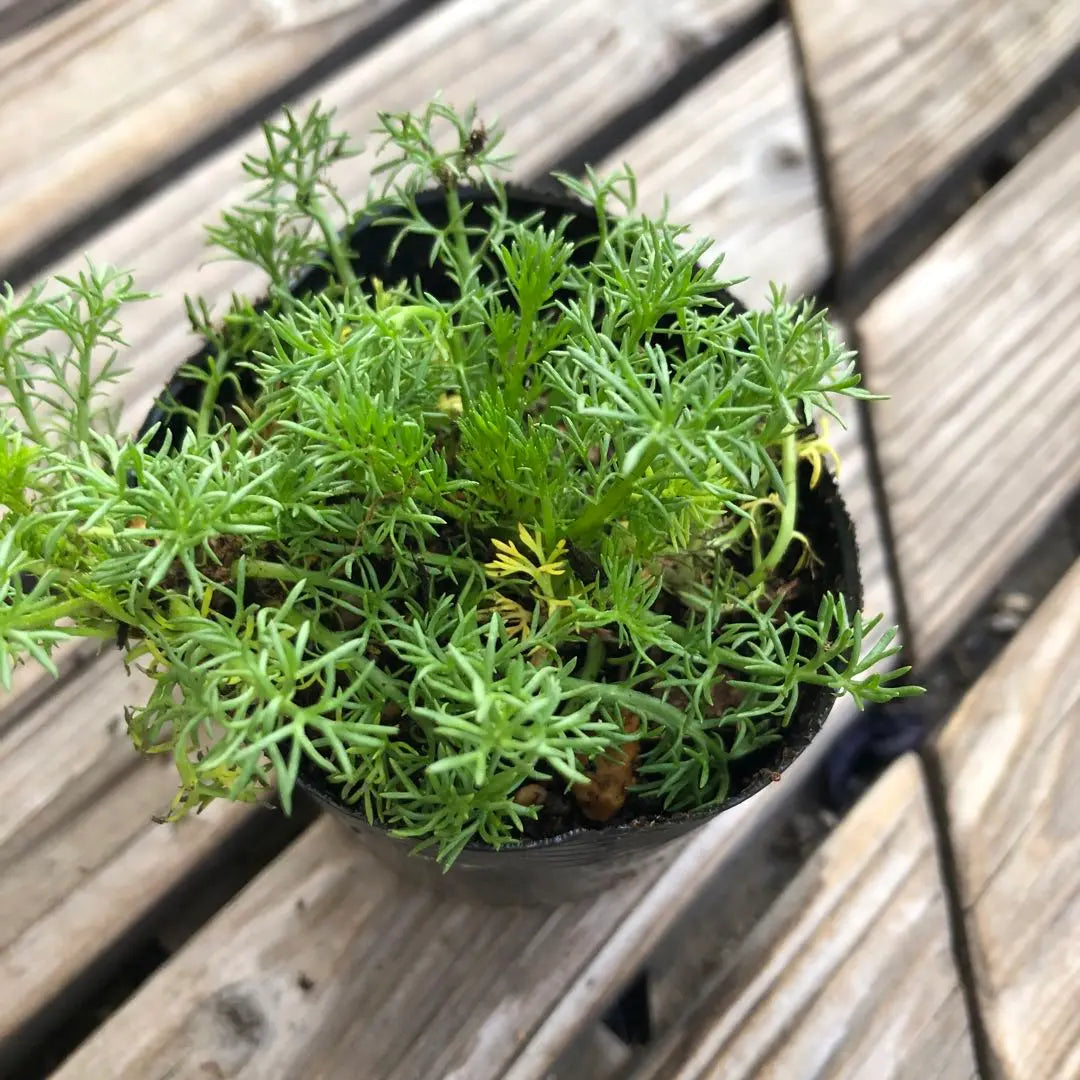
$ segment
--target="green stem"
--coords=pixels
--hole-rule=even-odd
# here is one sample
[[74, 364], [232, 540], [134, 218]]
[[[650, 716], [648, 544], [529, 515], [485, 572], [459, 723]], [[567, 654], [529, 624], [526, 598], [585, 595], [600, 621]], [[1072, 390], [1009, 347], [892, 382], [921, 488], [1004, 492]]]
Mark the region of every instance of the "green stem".
[[537, 313], [530, 308], [523, 307], [515, 341], [513, 359], [507, 370], [506, 387], [508, 394], [508, 404], [520, 410], [525, 394], [525, 377], [530, 365], [531, 348], [530, 343]]
[[549, 546], [553, 546], [557, 541], [556, 530], [556, 522], [553, 503], [550, 499], [541, 499], [541, 508], [542, 524], [545, 542]]
[[[88, 347], [79, 351], [78, 362], [79, 378], [75, 414], [76, 439], [79, 445], [89, 445], [91, 435], [90, 410], [91, 405], [92, 383], [90, 371], [92, 348]], [[95, 339], [89, 336], [89, 329], [87, 335], [91, 342]], [[92, 332], [96, 333], [96, 327]]]
[[711, 546], [725, 548], [730, 547], [739, 541], [745, 534], [752, 524], [752, 516], [747, 516], [739, 521], [732, 529], [711, 541]]
[[586, 508], [570, 526], [566, 533], [567, 539], [581, 541], [603, 525], [627, 500], [632, 493], [636, 482], [643, 475], [661, 451], [660, 444], [655, 444], [643, 453], [632, 473], [621, 477], [609, 486], [603, 497], [597, 502]]
[[580, 677], [582, 681], [595, 682], [606, 658], [606, 647], [599, 633], [593, 633], [588, 642], [585, 662], [582, 669]]
[[27, 428], [27, 432], [34, 443], [40, 446], [47, 446], [47, 439], [43, 428], [38, 419], [32, 397], [26, 390], [33, 380], [25, 370], [21, 373], [17, 370], [14, 351], [0, 349], [0, 353], [5, 357], [3, 363], [5, 387], [12, 398]]
[[798, 507], [797, 478], [798, 452], [797, 436], [794, 431], [784, 437], [782, 445], [782, 476], [784, 483], [784, 503], [781, 514], [780, 526], [772, 545], [755, 569], [749, 580], [753, 584], [759, 584], [780, 564], [794, 536]]
[[[464, 223], [461, 203], [456, 186], [446, 187], [446, 202], [448, 218], [448, 231], [452, 238], [452, 255], [459, 282], [462, 298], [468, 295], [472, 278], [474, 274], [473, 257]], [[451, 319], [447, 343], [458, 378], [458, 389], [464, 406], [468, 407], [471, 398], [462, 342]]]
[[[92, 602], [77, 598], [58, 602], [34, 612], [29, 618], [20, 618], [18, 622], [18, 630], [27, 632], [40, 629], [52, 629], [58, 621], [67, 618], [86, 621], [96, 616], [108, 615], [100, 607]], [[88, 636], [98, 636], [96, 631], [89, 632], [86, 626], [65, 627], [66, 632]]]
[[[284, 583], [294, 584], [302, 581], [310, 584], [333, 589], [338, 591], [362, 594], [369, 591], [366, 587], [352, 584], [347, 580], [314, 570], [301, 570], [264, 560], [251, 559], [244, 562], [245, 577], [266, 580], [274, 580]], [[233, 569], [235, 578], [240, 563]]]
[[418, 552], [419, 560], [426, 564], [452, 570], [459, 570], [474, 574], [478, 569], [478, 563], [473, 559], [436, 553], [427, 551]]
[[618, 684], [588, 681], [582, 678], [567, 676], [562, 679], [563, 685], [571, 690], [574, 696], [589, 697], [619, 706], [636, 715], [653, 719], [673, 730], [681, 730], [685, 725], [685, 714], [673, 706], [651, 695]]
[[471, 273], [472, 256], [469, 248], [468, 237], [464, 224], [461, 204], [456, 185], [446, 189], [446, 200], [448, 215], [448, 226], [452, 239], [454, 256], [463, 294], [467, 289]]
[[204, 386], [196, 423], [196, 432], [199, 438], [204, 438], [209, 434], [211, 421], [227, 372], [226, 366], [219, 353], [211, 362], [210, 377]]
[[350, 291], [358, 284], [350, 259], [342, 243], [340, 234], [331, 221], [324, 205], [317, 199], [313, 198], [308, 208], [309, 215], [318, 226], [323, 236], [335, 270], [341, 285]]
[[[401, 686], [391, 675], [381, 669], [374, 662], [370, 662], [367, 669], [366, 678], [376, 686], [378, 690], [404, 710], [408, 708], [408, 698]], [[328, 653], [342, 644], [342, 637], [316, 620], [305, 619], [297, 613], [293, 613], [285, 620], [297, 630], [306, 621], [309, 627], [309, 639], [321, 645]]]

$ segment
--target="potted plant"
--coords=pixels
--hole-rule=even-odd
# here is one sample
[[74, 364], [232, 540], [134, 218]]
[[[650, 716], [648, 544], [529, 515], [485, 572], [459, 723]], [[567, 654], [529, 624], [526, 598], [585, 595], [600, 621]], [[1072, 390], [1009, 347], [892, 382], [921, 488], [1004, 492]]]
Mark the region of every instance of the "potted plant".
[[3, 365], [0, 678], [27, 657], [54, 671], [50, 655], [61, 642], [86, 636], [118, 641], [126, 662], [153, 680], [147, 701], [127, 714], [136, 748], [173, 757], [180, 782], [169, 821], [219, 798], [248, 801], [273, 785], [286, 813], [303, 787], [365, 832], [433, 853], [444, 867], [542, 866], [543, 888], [563, 896], [557, 873], [648, 849], [764, 786], [809, 743], [838, 693], [877, 703], [915, 691], [873, 668], [896, 650], [891, 629], [868, 651], [851, 530], [823, 458], [832, 452], [812, 422], [838, 395], [867, 396], [823, 314], [775, 295], [762, 311], [744, 312], [726, 292], [719, 261], [668, 220], [635, 212], [633, 175], [558, 177], [559, 194], [524, 191], [498, 179], [500, 134], [436, 101], [420, 114], [380, 116], [379, 188], [358, 210], [345, 206], [332, 183], [336, 164], [354, 152], [322, 109], [266, 127], [266, 152], [243, 163], [256, 189], [208, 232], [218, 250], [262, 268], [269, 284], [259, 303], [236, 297], [219, 323], [201, 300], [186, 307], [206, 346], [179, 370], [136, 438], [119, 436], [102, 401], [119, 373], [120, 308], [140, 298], [129, 275], [97, 268], [0, 302], [0, 361]]

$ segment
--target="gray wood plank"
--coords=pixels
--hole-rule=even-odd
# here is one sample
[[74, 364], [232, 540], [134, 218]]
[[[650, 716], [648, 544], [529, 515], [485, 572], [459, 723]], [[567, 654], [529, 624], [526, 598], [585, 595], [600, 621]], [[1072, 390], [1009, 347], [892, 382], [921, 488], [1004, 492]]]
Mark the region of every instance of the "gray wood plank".
[[826, 841], [746, 941], [733, 963], [706, 992], [688, 1021], [669, 1032], [633, 1073], [633, 1080], [798, 1080], [827, 1077], [831, 1080], [927, 1080], [932, 1077], [966, 1080], [977, 1076], [958, 976], [954, 965], [931, 817], [918, 762], [911, 756], [895, 764]]
[[1004, 1080], [1076, 1080], [1080, 1075], [1080, 857], [1080, 649], [1080, 566], [1078, 562], [986, 675], [973, 687], [935, 744], [946, 791], [947, 811], [980, 1006]]
[[0, 43], [13, 38], [44, 19], [81, 0], [0, 0]]
[[1074, 331], [1080, 316], [1080, 221], [1074, 209], [1080, 200], [1080, 116], [1071, 117], [981, 201], [871, 306], [860, 321], [868, 386], [891, 397], [874, 407], [874, 425], [916, 655], [931, 656], [973, 611], [1080, 481], [1080, 348]]
[[146, 693], [141, 680], [117, 681], [111, 665], [98, 661], [66, 680], [43, 704], [0, 735], [0, 784], [5, 810], [0, 822], [0, 986], [0, 1042], [9, 1036], [64, 988], [66, 984], [110, 948], [244, 819], [240, 807], [220, 806], [173, 829], [154, 825], [150, 816], [167, 808], [176, 781], [167, 761], [145, 762], [134, 756], [124, 730], [123, 708]]
[[790, 28], [779, 23], [613, 153], [604, 164], [613, 168], [626, 161], [636, 172], [643, 207], [659, 211], [665, 196], [677, 193], [671, 211], [694, 225], [695, 235], [715, 238], [715, 252], [725, 255], [724, 269], [733, 277], [750, 279], [733, 290], [747, 303], [759, 303], [768, 296], [770, 282], [783, 283], [794, 297], [810, 291], [827, 275], [829, 260], [823, 212], [812, 160], [809, 131], [799, 95]]
[[1080, 45], [1080, 6], [1070, 0], [972, 0], [956, 5], [933, 0], [895, 0], [891, 3], [868, 3], [863, 0], [792, 0], [790, 6], [804, 59], [810, 98], [818, 115], [837, 214], [843, 261], [848, 263], [892, 225], [915, 198], [1003, 122], [1010, 112]]
[[[434, 1063], [451, 1054], [469, 1078], [496, 1077], [513, 1046], [515, 1025], [530, 1025], [533, 1014], [559, 992], [559, 970], [575, 963], [633, 899], [625, 892], [600, 904], [574, 906], [559, 911], [487, 910], [405, 887], [331, 821], [325, 818], [240, 894], [78, 1051], [56, 1075], [63, 1080], [107, 1073], [116, 1080], [143, 1080], [151, 1071], [178, 1079], [205, 1075], [207, 1062], [227, 1076], [279, 1080], [343, 1075], [358, 1080], [453, 1075]], [[242, 1032], [229, 1017], [245, 1016]], [[361, 1026], [362, 1040], [351, 1029]]]
[[4, 148], [4, 167], [0, 177], [0, 263], [7, 262], [116, 191], [137, 180], [302, 71], [347, 36], [360, 31], [399, 5], [403, 0], [233, 0], [225, 4], [210, 0], [85, 0], [59, 7], [18, 35], [0, 39], [0, 140]]

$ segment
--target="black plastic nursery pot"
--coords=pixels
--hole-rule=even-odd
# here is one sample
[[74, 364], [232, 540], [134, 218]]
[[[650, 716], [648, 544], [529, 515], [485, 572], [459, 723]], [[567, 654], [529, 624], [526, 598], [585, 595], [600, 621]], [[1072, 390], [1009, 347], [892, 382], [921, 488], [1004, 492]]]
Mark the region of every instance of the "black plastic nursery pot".
[[[445, 873], [429, 850], [414, 855], [415, 841], [394, 837], [386, 829], [369, 823], [361, 808], [346, 804], [331, 784], [314, 770], [300, 776], [299, 787], [352, 831], [379, 858], [407, 877], [485, 902], [554, 905], [594, 894], [637, 875], [660, 857], [670, 843], [770, 786], [799, 757], [822, 727], [836, 698], [827, 688], [815, 687], [802, 690], [795, 713], [780, 740], [733, 764], [731, 794], [722, 804], [695, 811], [640, 816], [600, 826], [583, 826], [545, 839], [528, 839], [498, 850], [476, 842], [467, 846]], [[830, 473], [823, 471], [815, 487], [810, 486], [810, 468], [801, 467], [798, 526], [821, 561], [812, 579], [804, 584], [802, 608], [814, 611], [826, 591], [842, 594], [851, 612], [861, 609], [862, 593], [853, 525]], [[438, 298], [449, 298], [453, 286], [440, 267], [430, 265], [430, 241], [410, 233], [391, 255], [390, 246], [398, 228], [369, 219], [360, 221], [353, 234], [354, 267], [360, 280], [376, 278], [388, 284], [404, 279], [419, 280], [423, 289]], [[539, 214], [548, 228], [571, 214], [567, 238], [583, 241], [596, 234], [596, 212], [566, 194], [507, 187], [510, 214], [520, 219]], [[160, 398], [197, 407], [202, 384], [177, 372]], [[483, 226], [494, 197], [487, 192], [462, 189], [462, 205], [470, 205], [469, 224]], [[184, 419], [167, 415], [157, 403], [144, 421], [143, 432], [158, 422], [180, 434]], [[431, 221], [445, 213], [443, 192], [431, 191], [416, 200]], [[327, 282], [325, 271], [315, 269], [302, 276], [294, 292], [315, 293]], [[183, 365], [203, 366], [212, 355], [209, 345]], [[589, 258], [589, 244], [582, 244], [581, 259]], [[724, 299], [739, 308], [738, 302], [725, 294]]]

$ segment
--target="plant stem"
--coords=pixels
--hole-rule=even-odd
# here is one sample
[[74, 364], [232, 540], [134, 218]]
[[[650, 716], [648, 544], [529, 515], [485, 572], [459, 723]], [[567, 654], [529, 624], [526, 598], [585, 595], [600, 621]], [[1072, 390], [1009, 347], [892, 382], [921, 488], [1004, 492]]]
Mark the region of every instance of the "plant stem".
[[741, 520], [727, 532], [710, 542], [711, 546], [716, 547], [727, 548], [738, 542], [745, 534], [750, 527], [752, 522], [752, 517], [748, 516]]
[[652, 718], [672, 730], [681, 731], [685, 724], [685, 715], [677, 708], [653, 696], [619, 684], [598, 682], [571, 676], [564, 676], [562, 680], [564, 686], [570, 689], [574, 696], [590, 697], [622, 707], [640, 717]]
[[418, 552], [418, 557], [423, 563], [452, 570], [459, 570], [474, 574], [478, 569], [478, 564], [474, 559], [448, 555], [427, 551]]
[[16, 363], [14, 350], [0, 349], [0, 353], [3, 357], [4, 380], [5, 388], [14, 402], [27, 428], [27, 432], [34, 443], [43, 447], [47, 445], [47, 439], [36, 413], [32, 396], [26, 388], [33, 385], [32, 377], [24, 365], [20, 371]]
[[[448, 220], [448, 231], [452, 237], [452, 259], [457, 275], [460, 294], [464, 298], [469, 294], [471, 281], [474, 275], [473, 258], [470, 249], [457, 187], [453, 183], [445, 189]], [[456, 331], [455, 321], [451, 315], [447, 343], [458, 378], [458, 390], [464, 406], [468, 407], [471, 398], [469, 382], [467, 378], [463, 344]]]
[[457, 187], [452, 185], [446, 189], [446, 201], [448, 213], [448, 225], [453, 241], [453, 250], [458, 272], [460, 288], [463, 294], [467, 291], [471, 272], [470, 264], [472, 260]]
[[209, 377], [204, 386], [196, 423], [196, 433], [199, 438], [204, 438], [210, 433], [210, 424], [227, 372], [220, 353], [210, 361]]
[[[374, 684], [380, 692], [404, 710], [408, 708], [408, 700], [397, 681], [391, 675], [379, 668], [374, 660], [368, 662], [364, 677]], [[341, 637], [316, 620], [305, 619], [297, 613], [293, 613], [288, 616], [286, 621], [298, 630], [303, 623], [307, 622], [309, 627], [308, 633], [311, 640], [320, 644], [328, 653], [342, 644]]]
[[782, 439], [782, 475], [785, 491], [785, 499], [781, 514], [780, 526], [772, 546], [756, 567], [749, 580], [753, 584], [761, 583], [781, 562], [790, 544], [794, 534], [798, 508], [797, 479], [798, 449], [796, 432], [791, 432]]
[[609, 518], [632, 494], [636, 481], [643, 475], [660, 452], [660, 444], [655, 444], [642, 454], [634, 469], [630, 474], [622, 476], [614, 483], [610, 485], [602, 498], [585, 509], [570, 526], [566, 534], [568, 540], [581, 540], [606, 523]]
[[606, 647], [598, 632], [593, 634], [588, 640], [585, 664], [582, 669], [580, 678], [584, 681], [595, 681], [601, 669], [606, 658]]
[[76, 436], [79, 445], [89, 445], [91, 433], [90, 410], [92, 391], [92, 382], [90, 368], [92, 357], [92, 345], [98, 329], [94, 327], [85, 331], [89, 344], [80, 349], [77, 343], [73, 342], [78, 353], [78, 395], [75, 401]]
[[[301, 581], [314, 585], [361, 594], [369, 591], [365, 586], [355, 585], [347, 580], [317, 571], [296, 569], [266, 560], [250, 559], [244, 562], [245, 577], [294, 584]], [[237, 570], [234, 566], [234, 578]]]
[[312, 197], [308, 210], [309, 215], [318, 226], [323, 236], [336, 273], [341, 284], [350, 291], [358, 284], [350, 259], [342, 243], [340, 233], [335, 228], [322, 201]]

